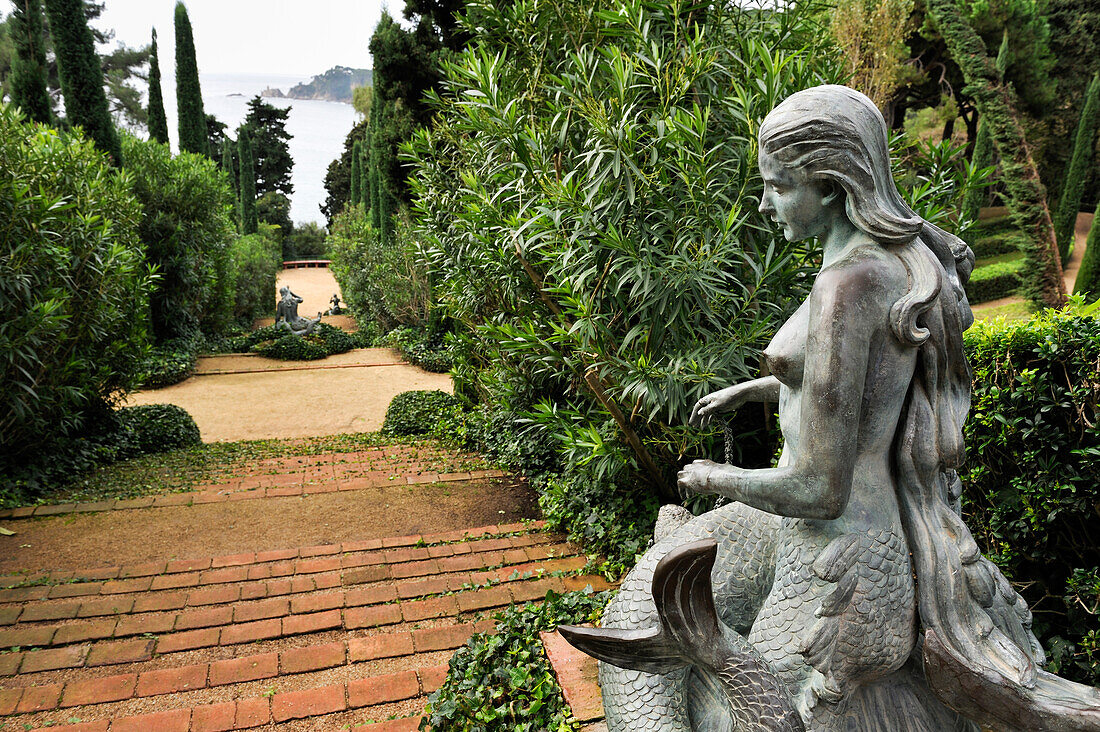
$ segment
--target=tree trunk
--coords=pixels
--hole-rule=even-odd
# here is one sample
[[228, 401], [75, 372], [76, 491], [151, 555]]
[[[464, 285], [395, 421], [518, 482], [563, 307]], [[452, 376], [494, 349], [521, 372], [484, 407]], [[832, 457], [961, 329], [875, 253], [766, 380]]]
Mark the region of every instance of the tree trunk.
[[1025, 295], [1039, 306], [1061, 307], [1066, 301], [1061, 263], [1045, 191], [1015, 107], [1014, 97], [978, 35], [963, 17], [955, 0], [928, 0], [928, 10], [938, 27], [952, 56], [959, 65], [967, 84], [967, 91], [974, 99], [983, 122], [987, 124], [1000, 157], [1006, 190], [1005, 200], [1014, 222], [1025, 234], [1028, 242], [1025, 252], [1028, 262], [1025, 272]]

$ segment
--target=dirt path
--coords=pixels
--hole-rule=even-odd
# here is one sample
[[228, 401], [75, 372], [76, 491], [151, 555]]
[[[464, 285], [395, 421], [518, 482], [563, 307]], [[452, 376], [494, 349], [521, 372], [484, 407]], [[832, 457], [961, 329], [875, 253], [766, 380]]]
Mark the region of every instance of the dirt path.
[[[186, 409], [195, 419], [204, 442], [276, 438], [294, 438], [380, 430], [389, 403], [396, 394], [411, 390], [440, 390], [451, 392], [450, 375], [430, 373], [402, 362], [400, 355], [388, 349], [360, 349], [314, 362], [286, 362], [255, 356], [220, 356], [200, 359], [197, 375], [175, 385], [161, 389], [135, 393], [128, 398], [127, 405], [170, 403]], [[237, 373], [211, 374], [216, 371]]]

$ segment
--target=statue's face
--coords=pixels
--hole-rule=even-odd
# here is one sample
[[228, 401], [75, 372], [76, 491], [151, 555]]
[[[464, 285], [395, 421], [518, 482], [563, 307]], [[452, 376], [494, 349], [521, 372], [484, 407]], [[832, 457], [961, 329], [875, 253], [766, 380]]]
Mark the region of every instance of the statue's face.
[[780, 226], [786, 239], [792, 242], [803, 240], [823, 234], [828, 224], [825, 201], [829, 188], [822, 182], [810, 180], [799, 170], [793, 170], [784, 166], [772, 155], [762, 150], [759, 156], [759, 165], [764, 184], [764, 190], [759, 208], [760, 212], [768, 216]]

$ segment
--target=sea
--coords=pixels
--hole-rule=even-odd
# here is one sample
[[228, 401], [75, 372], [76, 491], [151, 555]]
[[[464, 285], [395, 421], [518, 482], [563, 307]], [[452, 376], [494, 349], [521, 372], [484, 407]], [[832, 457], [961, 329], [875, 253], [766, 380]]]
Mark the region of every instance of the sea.
[[[264, 98], [272, 106], [291, 109], [286, 128], [290, 135], [289, 152], [294, 161], [292, 173], [291, 218], [295, 223], [317, 222], [324, 225], [325, 219], [319, 208], [327, 196], [323, 185], [329, 164], [342, 154], [345, 138], [359, 118], [352, 105], [325, 101]], [[205, 112], [213, 115], [228, 127], [227, 133], [234, 138], [248, 111], [248, 100], [268, 88], [278, 88], [284, 93], [297, 83], [309, 81], [313, 76], [290, 76], [274, 74], [199, 73]], [[161, 79], [172, 150], [178, 150], [177, 116], [174, 78], [165, 73]]]

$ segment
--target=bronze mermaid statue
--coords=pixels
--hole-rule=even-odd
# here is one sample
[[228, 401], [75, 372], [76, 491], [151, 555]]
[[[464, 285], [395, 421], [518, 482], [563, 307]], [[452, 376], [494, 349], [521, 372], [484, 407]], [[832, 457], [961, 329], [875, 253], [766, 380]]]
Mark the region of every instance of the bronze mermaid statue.
[[726, 497], [730, 502], [699, 517], [663, 508], [654, 543], [626, 578], [597, 629], [563, 627], [572, 644], [601, 659], [600, 677], [609, 732], [800, 732], [973, 732], [993, 730], [1100, 730], [1100, 692], [1041, 671], [1044, 653], [1030, 629], [1030, 610], [996, 567], [983, 557], [960, 516], [958, 470], [964, 459], [962, 427], [970, 406], [970, 377], [961, 334], [974, 322], [964, 289], [975, 257], [964, 241], [922, 219], [906, 204], [892, 180], [886, 124], [872, 101], [853, 89], [828, 84], [795, 93], [777, 106], [759, 126], [760, 212], [778, 223], [788, 241], [818, 239], [823, 263], [808, 296], [763, 352], [770, 375], [713, 392], [696, 402], [690, 421], [701, 426], [749, 401], [777, 402], [784, 444], [777, 467], [753, 470], [697, 459], [677, 476], [682, 491]]

